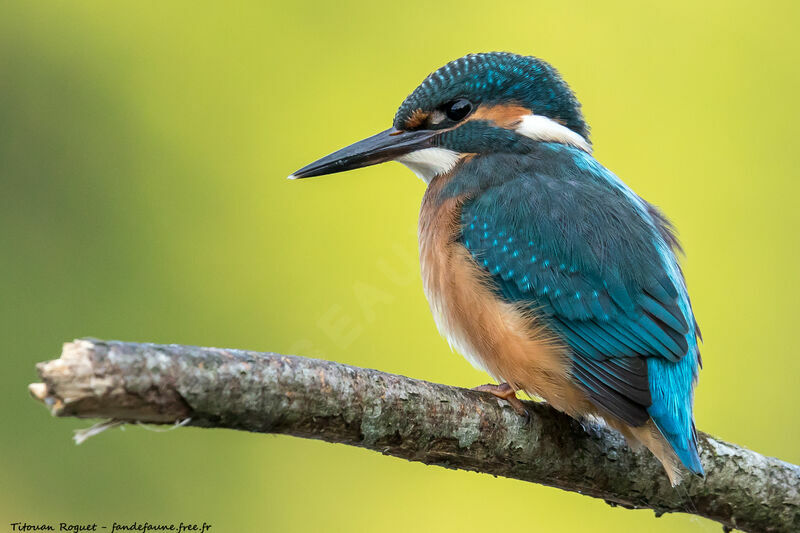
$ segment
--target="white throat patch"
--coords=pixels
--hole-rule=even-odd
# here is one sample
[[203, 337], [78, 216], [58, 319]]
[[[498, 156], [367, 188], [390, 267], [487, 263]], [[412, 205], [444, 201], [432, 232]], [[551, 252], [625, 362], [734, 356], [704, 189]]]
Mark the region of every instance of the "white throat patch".
[[436, 176], [447, 172], [451, 170], [461, 158], [461, 154], [444, 148], [426, 148], [403, 155], [395, 160], [402, 163], [410, 169], [421, 179], [427, 184]]
[[589, 153], [593, 152], [592, 151], [591, 145], [580, 135], [572, 130], [545, 116], [531, 114], [522, 117], [520, 123], [516, 129], [516, 133], [526, 136], [537, 141], [554, 142], [570, 145]]
[[[588, 153], [592, 153], [592, 147], [581, 135], [545, 116], [531, 114], [522, 116], [515, 132], [538, 141], [562, 143], [575, 147]], [[427, 184], [436, 176], [447, 172], [453, 169], [463, 155], [459, 153], [448, 149], [436, 147], [418, 150], [399, 157], [395, 159], [409, 168], [422, 180]]]

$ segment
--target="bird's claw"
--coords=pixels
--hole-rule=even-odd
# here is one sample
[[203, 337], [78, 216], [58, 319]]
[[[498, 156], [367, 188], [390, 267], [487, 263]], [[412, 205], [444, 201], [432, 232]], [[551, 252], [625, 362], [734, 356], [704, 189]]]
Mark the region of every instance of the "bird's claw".
[[496, 397], [507, 401], [517, 414], [525, 418], [528, 423], [530, 420], [530, 414], [524, 406], [521, 400], [516, 395], [516, 391], [507, 382], [499, 385], [491, 384], [487, 384], [475, 387], [470, 390], [481, 392], [488, 392]]

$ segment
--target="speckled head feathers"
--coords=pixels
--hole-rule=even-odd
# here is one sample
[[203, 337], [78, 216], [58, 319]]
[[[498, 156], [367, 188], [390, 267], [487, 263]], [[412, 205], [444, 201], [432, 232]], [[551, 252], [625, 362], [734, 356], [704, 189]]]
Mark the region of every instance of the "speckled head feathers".
[[477, 105], [502, 105], [515, 104], [530, 109], [534, 114], [545, 116], [558, 122], [580, 135], [588, 141], [589, 129], [582, 115], [580, 105], [569, 87], [554, 68], [544, 61], [534, 57], [502, 52], [471, 54], [450, 62], [429, 75], [404, 101], [397, 112], [394, 121], [394, 128], [404, 129], [414, 121], [413, 117], [421, 112], [431, 112], [456, 99], [464, 98]]

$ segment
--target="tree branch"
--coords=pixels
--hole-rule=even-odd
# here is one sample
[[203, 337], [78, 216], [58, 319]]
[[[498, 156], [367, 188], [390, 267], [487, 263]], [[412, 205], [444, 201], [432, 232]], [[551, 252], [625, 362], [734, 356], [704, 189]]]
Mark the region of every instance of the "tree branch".
[[700, 434], [701, 460], [708, 474], [705, 480], [688, 475], [678, 490], [671, 488], [659, 463], [646, 451], [632, 451], [615, 431], [595, 425], [583, 425], [541, 403], [526, 402], [530, 421], [516, 415], [505, 403], [483, 393], [315, 359], [236, 350], [84, 340], [65, 345], [60, 359], [36, 365], [43, 382], [29, 385], [30, 392], [49, 407], [53, 415], [165, 424], [189, 420], [188, 425], [284, 434], [348, 444], [415, 461], [539, 483], [603, 499], [613, 505], [654, 510], [657, 516], [670, 511], [696, 514], [745, 531], [800, 531], [800, 467]]

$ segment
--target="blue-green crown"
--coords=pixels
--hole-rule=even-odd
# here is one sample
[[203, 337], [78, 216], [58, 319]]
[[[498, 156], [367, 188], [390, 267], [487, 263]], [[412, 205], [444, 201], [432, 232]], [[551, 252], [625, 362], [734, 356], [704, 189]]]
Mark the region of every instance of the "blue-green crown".
[[502, 52], [471, 54], [450, 62], [429, 75], [403, 102], [394, 118], [394, 126], [400, 130], [416, 110], [431, 111], [455, 99], [464, 98], [477, 105], [482, 103], [492, 105], [516, 103], [530, 109], [536, 114], [546, 116], [560, 122], [588, 140], [589, 128], [582, 116], [580, 104], [569, 87], [554, 68], [544, 61], [534, 57]]

